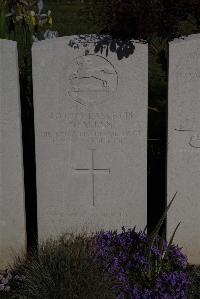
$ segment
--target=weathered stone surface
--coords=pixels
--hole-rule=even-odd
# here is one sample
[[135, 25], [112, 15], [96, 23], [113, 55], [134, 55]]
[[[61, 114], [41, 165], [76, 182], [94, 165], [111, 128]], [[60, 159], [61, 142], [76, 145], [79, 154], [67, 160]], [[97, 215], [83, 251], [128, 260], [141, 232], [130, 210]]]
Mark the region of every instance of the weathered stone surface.
[[168, 202], [176, 192], [178, 192], [175, 201], [168, 214], [168, 238], [178, 222], [181, 221], [181, 225], [176, 234], [175, 241], [183, 247], [183, 251], [188, 255], [190, 263], [200, 263], [200, 231], [199, 227], [200, 223], [200, 199], [199, 201], [200, 188], [200, 98], [200, 35], [193, 35], [187, 38], [174, 41], [170, 43], [169, 54], [169, 110], [168, 153]]
[[89, 55], [85, 55], [86, 48], [81, 44], [76, 50], [69, 45], [69, 41], [74, 37], [63, 37], [35, 43], [32, 50], [33, 58], [33, 75], [36, 143], [37, 183], [39, 239], [43, 239], [68, 230], [78, 231], [85, 229], [94, 231], [101, 228], [110, 229], [119, 229], [123, 226], [130, 227], [136, 225], [138, 229], [143, 229], [146, 224], [147, 204], [146, 192], [147, 186], [147, 109], [148, 87], [148, 48], [146, 44], [135, 43], [135, 53], [119, 61], [116, 54], [110, 51], [106, 57], [105, 52], [95, 55], [93, 43], [88, 44]]
[[0, 268], [12, 262], [13, 255], [25, 249], [25, 216], [24, 193], [23, 177], [22, 154], [21, 124], [20, 111], [19, 82], [18, 73], [17, 50], [16, 42], [5, 40], [0, 40], [0, 103], [1, 107], [0, 112]]

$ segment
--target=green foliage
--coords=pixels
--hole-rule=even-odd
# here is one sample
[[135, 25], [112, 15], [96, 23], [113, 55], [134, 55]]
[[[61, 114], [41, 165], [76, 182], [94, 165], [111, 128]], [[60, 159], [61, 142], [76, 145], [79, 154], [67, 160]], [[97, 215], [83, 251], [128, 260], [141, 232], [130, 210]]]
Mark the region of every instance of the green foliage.
[[190, 283], [187, 294], [187, 299], [198, 299], [200, 296], [200, 266], [194, 266], [190, 265], [189, 267], [188, 265], [188, 272], [190, 279]]
[[5, 31], [5, 6], [4, 1], [0, 0], [0, 38], [5, 38], [7, 37]]
[[86, 22], [94, 24], [96, 28], [99, 28], [99, 33], [109, 34], [114, 37], [118, 37], [124, 39], [132, 39], [146, 40], [149, 44], [149, 63], [150, 67], [149, 72], [149, 106], [156, 107], [158, 111], [162, 111], [166, 108], [165, 104], [167, 99], [167, 80], [168, 58], [168, 41], [180, 36], [200, 32], [200, 0], [166, 0], [128, 0], [124, 1], [120, 0], [84, 0], [85, 4], [81, 11], [82, 14], [87, 14]]
[[179, 0], [175, 1], [171, 0], [166, 1], [164, 0], [154, 0], [150, 1], [146, 0], [128, 0], [124, 1], [120, 0], [85, 0], [85, 11], [87, 11], [89, 17], [102, 26], [103, 30], [114, 35], [120, 36], [122, 38], [127, 38], [144, 39], [151, 42], [155, 36], [169, 40], [180, 35], [180, 25], [182, 21], [187, 21], [195, 25], [196, 28], [199, 27], [200, 19], [200, 0]]
[[86, 299], [111, 299], [111, 281], [107, 280], [101, 267], [98, 263], [94, 264], [91, 259], [88, 248], [88, 239], [84, 236], [80, 235], [76, 237], [64, 235], [57, 240], [50, 240], [40, 245], [38, 256], [34, 255], [28, 259], [18, 259], [15, 266], [14, 271], [20, 278], [16, 278], [11, 281], [11, 287], [14, 298], [54, 298], [73, 299], [77, 298]]
[[45, 0], [44, 3], [44, 7], [45, 9], [49, 9], [53, 12], [54, 20], [54, 28], [59, 32], [59, 36], [65, 36], [88, 33], [98, 33], [101, 29], [101, 27], [91, 20], [88, 19], [88, 12], [82, 10], [85, 6], [85, 4], [80, 2], [76, 0], [72, 1], [63, 0], [61, 1], [49, 0]]
[[[156, 263], [157, 264], [152, 264], [150, 262], [152, 257], [152, 253], [151, 250], [155, 242], [156, 236], [158, 236], [158, 234], [162, 225], [173, 202], [177, 194], [176, 192], [175, 194], [168, 205], [153, 231], [152, 232], [148, 237], [147, 250], [146, 254], [147, 256], [147, 261], [149, 265], [148, 273], [148, 277], [151, 278], [152, 274], [155, 275], [159, 275], [162, 270], [163, 264], [164, 266], [164, 261], [166, 257], [173, 242], [175, 234], [180, 224], [179, 222], [172, 234], [172, 235], [166, 248], [164, 247], [165, 239], [164, 234], [159, 241], [158, 247], [162, 253], [161, 257], [158, 254], [158, 259]], [[153, 269], [152, 266], [152, 265], [153, 265]]]

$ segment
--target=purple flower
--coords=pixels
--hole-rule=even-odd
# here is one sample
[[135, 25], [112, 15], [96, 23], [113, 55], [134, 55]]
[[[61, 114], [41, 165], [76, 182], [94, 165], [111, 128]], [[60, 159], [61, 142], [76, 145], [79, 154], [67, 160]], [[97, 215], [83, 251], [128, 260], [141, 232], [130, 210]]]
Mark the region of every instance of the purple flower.
[[174, 260], [174, 263], [181, 267], [181, 268], [186, 269], [188, 263], [186, 255], [185, 255], [181, 252], [181, 248], [180, 248], [176, 245], [171, 245], [169, 249], [168, 256], [169, 254], [169, 258]]
[[125, 252], [124, 251], [120, 251], [119, 254], [119, 259], [122, 261], [126, 261], [127, 258]]
[[119, 272], [116, 274], [116, 278], [121, 282], [124, 282], [125, 283], [127, 279], [127, 278], [126, 274], [122, 271], [123, 272]]
[[185, 291], [188, 285], [189, 281], [188, 275], [185, 273], [181, 271], [173, 271], [175, 272], [170, 272], [162, 273], [162, 274], [156, 281], [156, 288], [159, 295], [164, 297], [160, 297], [162, 298], [166, 298], [179, 299], [184, 298], [185, 294]]
[[157, 256], [162, 256], [162, 252], [160, 251], [161, 250], [156, 247], [156, 246], [152, 246], [151, 248], [151, 252], [152, 252]]
[[187, 265], [187, 259], [178, 246], [171, 245], [165, 258], [162, 262], [162, 257], [167, 247], [167, 241], [163, 241], [160, 248], [160, 237], [156, 236], [151, 248], [150, 261], [148, 254], [148, 237], [142, 232], [136, 233], [135, 228], [126, 230], [123, 227], [121, 233], [117, 233], [117, 231], [102, 232], [96, 235], [92, 243], [93, 248], [92, 255], [94, 261], [98, 260], [102, 262], [102, 264], [107, 272], [114, 280], [116, 282], [112, 289], [117, 299], [161, 299], [165, 298], [168, 299], [185, 298], [185, 294], [188, 283], [188, 278], [184, 271]]

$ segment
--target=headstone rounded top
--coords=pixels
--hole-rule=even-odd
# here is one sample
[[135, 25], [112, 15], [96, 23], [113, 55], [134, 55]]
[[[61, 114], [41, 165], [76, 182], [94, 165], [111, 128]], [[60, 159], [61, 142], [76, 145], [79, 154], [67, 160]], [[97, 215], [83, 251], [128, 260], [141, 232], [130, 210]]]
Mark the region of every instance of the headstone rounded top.
[[179, 43], [183, 43], [184, 44], [186, 42], [190, 42], [194, 41], [199, 42], [200, 40], [200, 34], [191, 34], [193, 35], [186, 36], [182, 36], [171, 41], [168, 43], [171, 45]]
[[12, 40], [2, 39], [0, 39], [0, 45], [6, 45], [17, 46], [17, 42]]

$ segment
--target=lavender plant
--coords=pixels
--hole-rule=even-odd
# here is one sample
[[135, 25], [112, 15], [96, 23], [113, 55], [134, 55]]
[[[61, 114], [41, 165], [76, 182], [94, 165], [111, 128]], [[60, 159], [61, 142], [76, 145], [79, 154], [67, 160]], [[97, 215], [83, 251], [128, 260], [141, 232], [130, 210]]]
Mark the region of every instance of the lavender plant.
[[101, 232], [94, 237], [92, 241], [92, 254], [94, 262], [101, 261], [105, 269], [116, 283], [113, 287], [113, 291], [116, 295], [116, 299], [139, 299], [145, 298], [154, 299], [165, 298], [170, 299], [181, 298], [185, 298], [185, 294], [188, 284], [189, 279], [186, 271], [187, 263], [187, 259], [178, 246], [171, 244], [163, 260], [163, 255], [168, 245], [166, 241], [161, 249], [159, 245], [161, 238], [157, 235], [151, 247], [151, 256], [150, 261], [147, 254], [148, 240], [148, 236], [142, 231], [136, 233], [135, 228], [126, 230], [122, 227], [122, 232], [118, 233], [115, 231]]
[[167, 214], [167, 213], [175, 198], [175, 194], [154, 230], [148, 237], [144, 230], [137, 233], [134, 228], [126, 231], [123, 227], [121, 234], [116, 231], [101, 232], [92, 239], [92, 249], [91, 254], [95, 262], [100, 261], [108, 273], [116, 282], [113, 288], [113, 292], [115, 292], [118, 299], [158, 299], [165, 298], [169, 299], [182, 298], [186, 298], [186, 292], [189, 282], [189, 278], [186, 270], [188, 265], [186, 257], [178, 246], [172, 244], [175, 233], [180, 223], [176, 227], [168, 244], [163, 237], [158, 236], [158, 232]]

